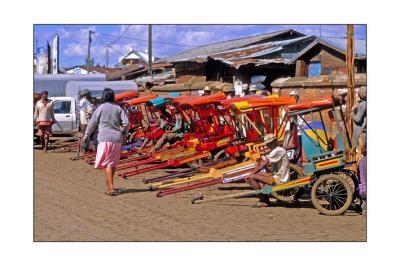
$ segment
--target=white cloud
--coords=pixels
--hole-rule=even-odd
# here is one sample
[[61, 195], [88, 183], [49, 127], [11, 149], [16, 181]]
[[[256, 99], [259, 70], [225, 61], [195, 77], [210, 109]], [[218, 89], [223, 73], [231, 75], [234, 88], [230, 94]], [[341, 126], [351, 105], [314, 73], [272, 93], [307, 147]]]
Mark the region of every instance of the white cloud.
[[69, 43], [65, 49], [63, 51], [66, 56], [83, 56], [87, 54], [87, 45], [83, 45], [82, 43]]
[[65, 39], [63, 38], [68, 38], [73, 34], [69, 31], [68, 31], [63, 27], [59, 28], [58, 31], [59, 37]]

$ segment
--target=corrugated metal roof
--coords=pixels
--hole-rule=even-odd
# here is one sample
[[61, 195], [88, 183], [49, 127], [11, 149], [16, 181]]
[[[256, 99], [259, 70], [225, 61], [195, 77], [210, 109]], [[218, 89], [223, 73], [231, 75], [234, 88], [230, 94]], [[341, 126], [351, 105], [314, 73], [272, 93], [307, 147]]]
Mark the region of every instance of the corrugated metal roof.
[[[341, 50], [345, 53], [347, 46], [347, 39], [329, 38], [319, 37], [318, 39], [323, 42], [331, 45], [336, 47]], [[366, 55], [366, 40], [354, 40], [354, 44], [355, 56], [358, 57], [365, 57]]]
[[242, 65], [250, 64], [254, 64], [257, 66], [264, 65], [272, 63], [288, 63], [290, 58], [284, 58], [262, 59], [258, 58], [275, 52], [283, 50], [285, 46], [293, 43], [300, 42], [306, 40], [310, 40], [315, 39], [315, 36], [304, 36], [302, 37], [288, 40], [280, 41], [269, 42], [261, 44], [246, 46], [248, 47], [234, 49], [221, 53], [209, 55], [209, 57], [215, 60], [218, 60], [233, 67], [238, 68]]
[[[321, 44], [331, 48], [343, 54], [346, 54], [347, 44], [347, 39], [331, 38], [322, 37], [318, 37], [318, 38], [301, 51], [301, 52], [291, 59], [289, 63], [290, 64], [294, 63], [295, 61], [314, 47], [319, 44]], [[354, 40], [354, 44], [355, 56], [356, 59], [365, 59], [366, 57], [366, 40]]]
[[290, 29], [284, 30], [265, 34], [253, 36], [232, 40], [216, 43], [200, 46], [183, 52], [173, 56], [162, 59], [158, 62], [172, 62], [187, 61], [193, 59], [206, 59], [208, 55], [214, 54], [229, 50], [246, 46], [278, 36], [283, 34], [290, 33], [290, 32], [297, 36], [305, 36], [301, 33]]

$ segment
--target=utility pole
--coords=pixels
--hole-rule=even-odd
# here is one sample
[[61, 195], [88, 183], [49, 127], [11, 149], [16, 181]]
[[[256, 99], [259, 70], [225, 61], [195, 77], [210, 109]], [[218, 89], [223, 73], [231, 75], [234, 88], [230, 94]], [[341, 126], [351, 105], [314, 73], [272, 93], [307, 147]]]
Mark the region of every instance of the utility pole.
[[92, 40], [91, 36], [92, 32], [93, 31], [89, 30], [88, 41], [88, 59], [87, 64], [88, 70], [88, 74], [90, 74], [91, 60], [90, 53], [90, 49]]
[[109, 48], [112, 46], [110, 45], [106, 45], [106, 65], [108, 69], [109, 63]]
[[[354, 25], [350, 24], [347, 27], [347, 38], [346, 61], [346, 66], [347, 86], [348, 90], [346, 102], [346, 120], [347, 126], [349, 133], [350, 140], [352, 140], [353, 132], [353, 126], [351, 116], [352, 109], [354, 105], [355, 99], [355, 94], [354, 89], [355, 85], [354, 70]], [[348, 161], [353, 161], [356, 159], [354, 146], [351, 150], [352, 151], [346, 152]], [[352, 170], [356, 170], [354, 166]]]
[[151, 76], [152, 76], [152, 25], [149, 24], [148, 27], [148, 75]]
[[346, 109], [348, 126], [350, 137], [352, 136], [352, 130], [353, 132], [352, 123], [350, 117], [351, 110], [354, 105], [355, 92], [354, 91], [355, 84], [354, 71], [354, 25], [347, 25], [347, 39], [346, 62], [346, 66], [347, 84], [348, 90], [346, 102], [347, 104]]

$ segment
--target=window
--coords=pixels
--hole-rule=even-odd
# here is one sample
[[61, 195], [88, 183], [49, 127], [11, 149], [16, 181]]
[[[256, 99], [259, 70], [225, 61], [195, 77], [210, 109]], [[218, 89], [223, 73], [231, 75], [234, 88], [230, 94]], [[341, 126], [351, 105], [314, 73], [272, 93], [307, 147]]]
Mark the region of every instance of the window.
[[320, 76], [321, 74], [321, 62], [319, 61], [315, 61], [317, 62], [311, 62], [309, 63], [308, 76], [311, 77]]
[[59, 114], [69, 114], [71, 109], [71, 101], [55, 101], [53, 106], [54, 110], [54, 113]]

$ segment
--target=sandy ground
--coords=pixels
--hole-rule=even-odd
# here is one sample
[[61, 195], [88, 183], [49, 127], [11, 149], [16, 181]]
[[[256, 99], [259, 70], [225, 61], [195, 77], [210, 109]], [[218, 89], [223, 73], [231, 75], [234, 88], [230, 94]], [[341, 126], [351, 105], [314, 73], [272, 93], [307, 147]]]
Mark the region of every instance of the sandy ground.
[[160, 170], [134, 177], [127, 180], [116, 177], [115, 182], [116, 187], [124, 189], [125, 193], [115, 197], [105, 196], [105, 173], [101, 170], [97, 170], [83, 161], [72, 161], [68, 159], [75, 153], [44, 153], [35, 149], [34, 154], [34, 241], [366, 241], [366, 214], [360, 215], [349, 211], [344, 215], [331, 217], [322, 215], [309, 203], [301, 207], [284, 206], [276, 203], [266, 208], [252, 208], [255, 198], [234, 199], [193, 206], [189, 200], [200, 192], [206, 195], [221, 195], [241, 192], [250, 188], [245, 184], [221, 185], [182, 193], [161, 198], [156, 198], [156, 192], [147, 191], [148, 186], [142, 183], [143, 178], [161, 175], [166, 172]]

